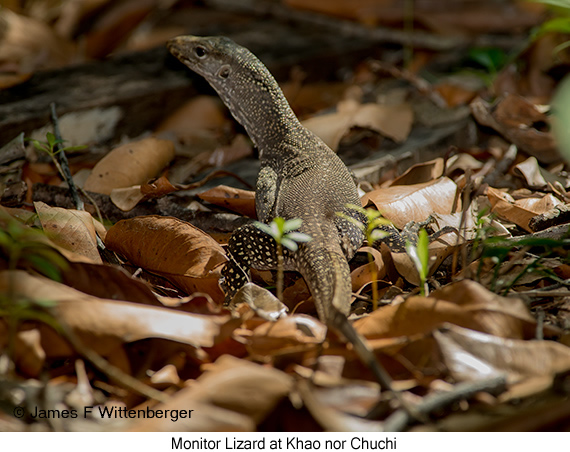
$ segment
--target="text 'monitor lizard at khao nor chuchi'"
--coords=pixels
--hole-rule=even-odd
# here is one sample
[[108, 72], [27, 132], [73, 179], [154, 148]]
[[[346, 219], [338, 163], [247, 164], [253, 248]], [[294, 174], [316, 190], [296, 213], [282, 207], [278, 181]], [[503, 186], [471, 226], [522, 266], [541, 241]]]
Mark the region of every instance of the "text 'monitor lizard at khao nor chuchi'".
[[[346, 206], [352, 204], [360, 205], [357, 188], [350, 172], [341, 160], [323, 141], [302, 125], [292, 110], [275, 79], [261, 61], [247, 49], [224, 37], [207, 37], [181, 36], [168, 41], [169, 51], [188, 67], [205, 78], [217, 92], [234, 117], [246, 130], [259, 152], [261, 166], [257, 181], [255, 199], [258, 219], [265, 224], [277, 217], [302, 220], [299, 231], [312, 237], [309, 242], [300, 244], [296, 252], [284, 250], [285, 269], [297, 271], [303, 276], [313, 297], [320, 319], [351, 342], [361, 359], [369, 366], [384, 389], [390, 389], [390, 379], [362, 338], [354, 329], [346, 317], [350, 311], [351, 283], [348, 263], [364, 240], [364, 234], [360, 228], [338, 214], [339, 212], [365, 223], [364, 215]], [[230, 299], [249, 279], [250, 268], [263, 269], [275, 269], [278, 260], [275, 240], [251, 223], [234, 230], [228, 244], [229, 261], [223, 271], [226, 298]]]

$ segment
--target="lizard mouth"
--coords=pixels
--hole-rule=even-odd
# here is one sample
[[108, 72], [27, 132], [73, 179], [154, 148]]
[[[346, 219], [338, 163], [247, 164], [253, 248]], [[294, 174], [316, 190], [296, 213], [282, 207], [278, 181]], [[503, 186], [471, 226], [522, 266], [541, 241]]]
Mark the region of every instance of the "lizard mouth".
[[189, 66], [195, 62], [188, 56], [192, 54], [186, 50], [187, 45], [181, 37], [177, 37], [172, 39], [168, 41], [166, 45], [171, 54], [185, 64]]

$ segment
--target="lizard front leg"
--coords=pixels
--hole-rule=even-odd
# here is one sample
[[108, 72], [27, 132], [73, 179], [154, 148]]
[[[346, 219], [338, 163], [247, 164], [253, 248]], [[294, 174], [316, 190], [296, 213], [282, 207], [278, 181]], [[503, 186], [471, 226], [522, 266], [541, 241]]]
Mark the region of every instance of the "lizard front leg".
[[245, 284], [250, 281], [250, 271], [251, 267], [262, 270], [266, 270], [275, 269], [277, 265], [277, 255], [276, 244], [273, 238], [260, 230], [253, 224], [247, 224], [235, 230], [230, 239], [227, 248], [229, 260], [222, 271], [223, 279], [221, 284], [226, 297], [225, 304], [229, 303], [237, 291]]

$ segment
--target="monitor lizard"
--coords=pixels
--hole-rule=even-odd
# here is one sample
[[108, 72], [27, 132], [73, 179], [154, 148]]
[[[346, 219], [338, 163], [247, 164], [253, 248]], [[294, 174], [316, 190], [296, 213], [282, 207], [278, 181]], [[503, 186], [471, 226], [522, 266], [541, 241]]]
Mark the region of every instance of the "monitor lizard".
[[[284, 250], [285, 269], [298, 271], [306, 281], [315, 302], [319, 318], [330, 328], [340, 333], [351, 343], [362, 360], [372, 370], [383, 389], [391, 389], [390, 378], [347, 318], [350, 311], [351, 283], [348, 262], [364, 241], [364, 233], [358, 226], [336, 214], [340, 212], [365, 224], [366, 220], [363, 214], [346, 206], [350, 204], [361, 205], [352, 173], [336, 154], [318, 137], [303, 126], [294, 113], [273, 76], [260, 60], [248, 50], [226, 37], [180, 36], [169, 41], [167, 46], [171, 53], [192, 70], [204, 77], [217, 92], [234, 117], [245, 129], [259, 152], [261, 166], [257, 181], [255, 198], [257, 215], [260, 222], [269, 223], [276, 217], [288, 219], [300, 218], [302, 222], [299, 231], [312, 237], [309, 242], [300, 244], [296, 252]], [[247, 224], [235, 230], [228, 243], [229, 260], [223, 271], [223, 285], [228, 300], [249, 280], [250, 268], [275, 269], [277, 260], [275, 240], [252, 224]]]

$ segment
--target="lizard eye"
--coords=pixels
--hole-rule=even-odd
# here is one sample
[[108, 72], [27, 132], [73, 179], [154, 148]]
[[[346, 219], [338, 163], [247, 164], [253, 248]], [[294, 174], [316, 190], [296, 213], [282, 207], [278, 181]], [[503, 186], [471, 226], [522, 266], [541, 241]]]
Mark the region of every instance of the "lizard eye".
[[228, 66], [222, 66], [218, 72], [218, 76], [223, 79], [227, 79], [230, 74], [230, 67]]
[[207, 52], [205, 48], [201, 46], [197, 46], [196, 48], [195, 46], [194, 52], [197, 57], [201, 59], [207, 56]]

